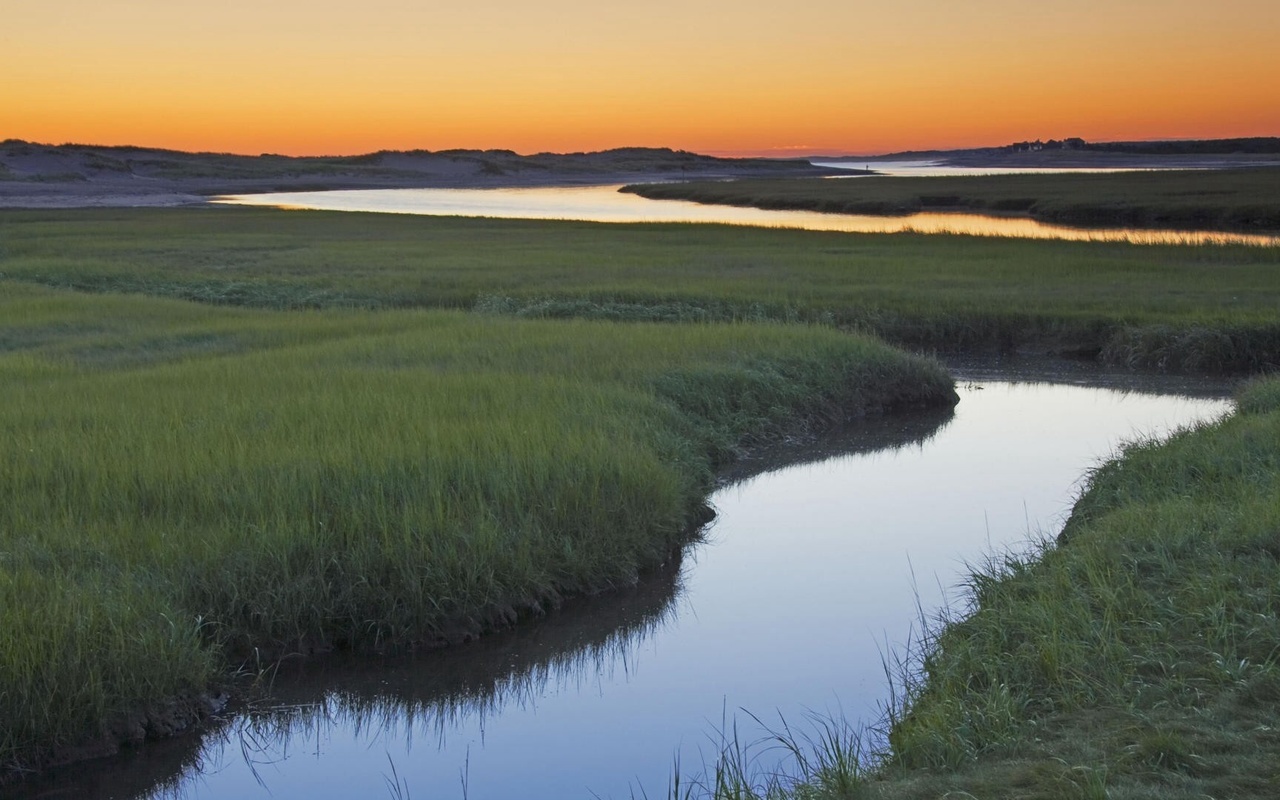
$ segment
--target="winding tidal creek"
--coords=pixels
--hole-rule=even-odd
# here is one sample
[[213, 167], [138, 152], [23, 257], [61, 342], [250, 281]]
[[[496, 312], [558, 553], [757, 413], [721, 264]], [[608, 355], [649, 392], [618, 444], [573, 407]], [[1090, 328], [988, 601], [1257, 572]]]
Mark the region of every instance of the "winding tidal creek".
[[[262, 673], [267, 691], [256, 701], [234, 704], [206, 730], [107, 759], [75, 765], [18, 789], [17, 798], [190, 798], [199, 800], [384, 797], [554, 800], [664, 796], [676, 761], [687, 782], [735, 729], [744, 746], [763, 739], [766, 726], [803, 728], [812, 714], [874, 727], [890, 694], [884, 665], [903, 650], [919, 620], [947, 607], [963, 610], [965, 566], [1057, 534], [1087, 471], [1128, 439], [1166, 436], [1173, 428], [1213, 420], [1230, 410], [1220, 387], [1174, 384], [1131, 375], [1038, 376], [955, 368], [961, 401], [952, 414], [872, 420], [813, 444], [740, 465], [710, 500], [720, 515], [672, 568], [620, 593], [569, 603], [549, 616], [470, 644], [394, 659], [315, 658]], [[783, 754], [756, 744], [756, 766], [768, 770]]]

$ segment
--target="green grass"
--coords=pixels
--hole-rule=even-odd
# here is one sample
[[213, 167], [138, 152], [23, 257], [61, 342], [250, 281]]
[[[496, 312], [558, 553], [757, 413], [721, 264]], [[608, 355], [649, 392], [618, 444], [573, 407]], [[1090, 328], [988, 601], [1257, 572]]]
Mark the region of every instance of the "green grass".
[[[1093, 473], [1061, 539], [1025, 556], [995, 557], [970, 577], [971, 606], [927, 626], [923, 637], [895, 675], [896, 702], [887, 710], [887, 748], [872, 753], [865, 738], [849, 735], [803, 748], [827, 763], [842, 752], [847, 787], [831, 788], [831, 776], [816, 776], [800, 757], [792, 768], [801, 783], [754, 774], [738, 748], [726, 745], [710, 773], [748, 776], [723, 790], [717, 781], [704, 782], [691, 797], [868, 798], [1114, 798], [1273, 798], [1280, 781], [1280, 440], [1280, 379], [1256, 382], [1241, 392], [1238, 413], [1218, 423], [1183, 432], [1165, 443], [1137, 442]], [[817, 730], [843, 730], [828, 723]]]
[[916, 177], [879, 176], [851, 179], [756, 179], [632, 185], [623, 189], [645, 197], [766, 208], [880, 215], [897, 215], [937, 209], [960, 209], [973, 212], [1026, 214], [1045, 222], [1090, 226], [1125, 226], [1203, 230], [1280, 231], [1280, 167], [1246, 169], [1030, 175]]
[[5, 280], [97, 292], [132, 292], [212, 303], [273, 308], [474, 308], [527, 316], [652, 320], [771, 320], [816, 322], [876, 334], [907, 346], [948, 351], [1021, 347], [1076, 353], [1114, 363], [1157, 369], [1249, 372], [1280, 364], [1280, 247], [1213, 246], [1144, 246], [1110, 243], [1003, 240], [959, 236], [871, 235], [752, 229], [707, 225], [611, 225], [226, 208], [52, 212], [0, 211], [0, 273]]
[[745, 447], [891, 408], [954, 404], [952, 385], [940, 368], [864, 338], [816, 328], [767, 324], [643, 325], [585, 321], [531, 321], [450, 311], [337, 309], [291, 312], [228, 308], [132, 295], [92, 295], [8, 282], [0, 303], [0, 630], [0, 767], [37, 764], [63, 747], [138, 730], [138, 714], [207, 688], [236, 663], [331, 647], [365, 649], [458, 642], [556, 603], [561, 596], [631, 584], [687, 542], [716, 469]]
[[1028, 558], [998, 561], [973, 576], [974, 614], [941, 630], [927, 642], [922, 683], [908, 687], [906, 712], [892, 729], [889, 775], [900, 772], [911, 790], [894, 796], [930, 796], [942, 786], [988, 796], [1010, 796], [1010, 786], [1023, 786], [1020, 797], [1055, 796], [1053, 780], [1091, 776], [1104, 784], [1109, 797], [1270, 797], [1280, 777], [1280, 737], [1274, 727], [1280, 711], [1280, 406], [1276, 380], [1255, 385], [1241, 396], [1241, 412], [1224, 422], [1181, 434], [1165, 444], [1138, 443], [1094, 473], [1067, 526], [1063, 544]]
[[[891, 407], [951, 402], [949, 383], [938, 370], [848, 331], [873, 331], [919, 346], [959, 349], [1041, 343], [1152, 367], [1253, 370], [1280, 361], [1280, 248], [1168, 247], [913, 236], [870, 236], [681, 225], [599, 225], [240, 209], [0, 212], [0, 498], [0, 765], [32, 764], [95, 736], [130, 735], [149, 724], [145, 711], [204, 689], [238, 659], [335, 646], [361, 649], [458, 641], [577, 593], [630, 583], [686, 540], [715, 470], [753, 444]], [[1153, 725], [1134, 763], [1193, 764], [1207, 745], [1178, 726], [1188, 693], [1219, 690], [1211, 681], [1157, 695], [1155, 707], [1120, 703], [1112, 662], [1096, 662], [1111, 683], [1001, 684], [970, 713], [927, 699], [942, 677], [908, 689], [909, 711], [894, 737], [918, 736], [909, 777], [967, 769], [992, 754], [1027, 759], [1035, 721], [1096, 726], [1104, 754], [1135, 719]], [[1260, 485], [1275, 497], [1273, 473], [1248, 450], [1247, 476], [1185, 469], [1173, 507], [1134, 513], [1205, 534], [1210, 558], [1213, 525], [1274, 535], [1274, 502], [1243, 495], [1222, 506], [1195, 506], [1201, 488]], [[1038, 561], [1004, 563], [974, 582], [982, 602], [1015, 585], [1012, 597], [1072, 589], [1079, 573], [1147, 562], [1120, 548], [1055, 578]], [[1223, 428], [1260, 426], [1258, 454], [1275, 441], [1274, 389], [1262, 384], [1241, 402], [1254, 413]], [[1072, 526], [1081, 543], [1115, 515], [1104, 469]], [[1073, 750], [1052, 780], [1127, 774], [1125, 764]], [[1230, 613], [1213, 664], [1250, 679], [1263, 654], [1231, 645]], [[1102, 656], [1065, 646], [1046, 657], [1069, 675]], [[1147, 648], [1172, 617], [1123, 622]], [[1173, 669], [1213, 675], [1204, 659], [1155, 650]], [[928, 669], [954, 649], [946, 629], [938, 632]], [[1102, 600], [1054, 597], [1066, 610], [1089, 613]], [[1138, 613], [1140, 597], [1119, 594], [1106, 609]], [[1034, 671], [1037, 650], [1026, 647], [1008, 669]], [[1115, 700], [1101, 718], [1089, 716], [1093, 695]], [[1052, 565], [1078, 549], [1076, 540], [1041, 559]], [[1183, 576], [1212, 578], [1210, 561], [1198, 561]], [[1115, 707], [1126, 715], [1118, 728], [1106, 722]], [[1248, 588], [1233, 603], [1268, 597]], [[1214, 464], [1235, 464], [1229, 447]]]

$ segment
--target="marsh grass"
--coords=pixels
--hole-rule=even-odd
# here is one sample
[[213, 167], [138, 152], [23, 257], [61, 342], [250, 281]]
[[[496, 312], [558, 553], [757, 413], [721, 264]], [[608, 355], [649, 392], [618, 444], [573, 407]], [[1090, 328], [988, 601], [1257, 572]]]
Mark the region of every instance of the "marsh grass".
[[[863, 731], [841, 721], [811, 713], [797, 726], [780, 717], [776, 725], [769, 725], [751, 713], [744, 712], [756, 734], [750, 739], [744, 739], [737, 716], [730, 719], [726, 713], [711, 740], [710, 755], [691, 773], [676, 757], [665, 794], [667, 800], [781, 800], [835, 797], [856, 800], [867, 796], [867, 781], [870, 776], [871, 754]], [[632, 797], [649, 798], [647, 791], [642, 787], [632, 791]]]
[[791, 321], [866, 332], [917, 348], [947, 352], [1034, 347], [1153, 369], [1254, 372], [1279, 364], [1280, 247], [1216, 246], [1144, 246], [1098, 242], [1055, 242], [924, 235], [874, 235], [755, 229], [710, 225], [617, 225], [232, 208], [0, 212], [1, 273], [5, 280], [99, 293], [136, 293], [224, 305], [279, 309], [455, 308], [540, 318], [586, 318], [625, 321]]
[[800, 178], [641, 184], [624, 187], [624, 191], [655, 199], [674, 199], [752, 207], [879, 215], [905, 214], [934, 209], [959, 209], [981, 213], [1024, 213], [1045, 222], [1084, 225], [1186, 228], [1196, 230], [1280, 230], [1280, 167], [1259, 167], [1246, 169], [1137, 171], [1089, 174], [905, 177], [879, 176], [840, 180]]
[[[913, 643], [885, 658], [890, 695], [882, 721], [856, 738], [822, 733], [849, 730], [843, 721], [819, 720], [817, 741], [780, 737], [799, 746], [779, 770], [760, 777], [759, 753], [740, 746], [734, 722], [698, 780], [682, 776], [683, 798], [1116, 798], [1271, 798], [1280, 784], [1280, 445], [1280, 380], [1256, 380], [1241, 391], [1235, 416], [1184, 431], [1165, 442], [1139, 441], [1094, 471], [1059, 541], [1043, 540], [1026, 552], [994, 555], [971, 570], [965, 603], [921, 618]], [[834, 784], [812, 765], [815, 757], [830, 764], [833, 753], [851, 755], [834, 770], [843, 782]]]
[[[250, 669], [288, 652], [455, 642], [557, 603], [563, 594], [626, 585], [685, 541], [715, 470], [745, 449], [883, 408], [953, 402], [948, 382], [937, 369], [836, 329], [874, 331], [923, 347], [969, 348], [1047, 342], [1152, 366], [1253, 369], [1277, 362], [1275, 248], [1163, 247], [760, 231], [703, 226], [603, 226], [235, 209], [0, 213], [0, 428], [7, 444], [0, 464], [0, 767], [27, 767], [83, 739], [151, 733], [137, 712], [202, 689], [244, 659]], [[1276, 743], [1257, 731], [1275, 721], [1274, 591], [1256, 588], [1275, 552], [1275, 384], [1262, 382], [1241, 397], [1242, 415], [1222, 427], [1187, 440], [1219, 442], [1201, 453], [1134, 447], [1155, 469], [1102, 468], [1072, 521], [1072, 545], [994, 564], [973, 579], [978, 613], [921, 639], [922, 682], [901, 684], [891, 785], [926, 796], [994, 763], [971, 787], [1035, 786], [1026, 796], [1092, 796], [1119, 786], [1240, 790], [1265, 781]], [[1176, 477], [1184, 483], [1146, 509], [1145, 493]], [[1096, 541], [1077, 564], [1075, 539]]]
[[10, 283], [0, 305], [0, 497], [0, 765], [37, 763], [59, 747], [114, 734], [123, 719], [134, 733], [151, 725], [130, 715], [207, 687], [242, 659], [253, 666], [289, 653], [331, 648], [378, 649], [459, 642], [557, 604], [563, 596], [629, 585], [673, 555], [689, 537], [716, 467], [756, 444], [890, 408], [954, 404], [950, 381], [936, 365], [836, 331], [774, 325], [632, 325], [583, 321], [531, 321], [444, 311], [278, 312], [217, 307], [128, 295], [87, 295]]
[[[1059, 543], [1046, 541], [1028, 553], [995, 557], [974, 569], [969, 582], [970, 605], [924, 623], [923, 634], [890, 670], [895, 697], [886, 714], [887, 748], [877, 753], [861, 787], [874, 798], [952, 797], [1272, 798], [1280, 777], [1280, 565], [1280, 381], [1256, 381], [1240, 394], [1238, 414], [1221, 422], [1184, 431], [1165, 443], [1137, 442], [1093, 473]], [[786, 796], [845, 797], [810, 783]]]

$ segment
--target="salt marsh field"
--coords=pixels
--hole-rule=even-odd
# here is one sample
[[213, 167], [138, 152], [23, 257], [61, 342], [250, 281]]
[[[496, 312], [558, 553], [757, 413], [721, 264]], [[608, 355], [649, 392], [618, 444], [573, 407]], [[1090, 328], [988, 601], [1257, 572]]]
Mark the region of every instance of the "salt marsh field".
[[[7, 608], [12, 680], [49, 687], [18, 692], [5, 746], [27, 758], [43, 734], [64, 745], [77, 740], [86, 706], [111, 715], [206, 686], [228, 687], [235, 701], [198, 732], [59, 771], [17, 790], [125, 797], [315, 794], [317, 778], [344, 791], [500, 797], [525, 787], [536, 796], [662, 794], [677, 758], [685, 778], [713, 769], [734, 726], [766, 773], [774, 765], [757, 721], [831, 719], [878, 735], [895, 699], [883, 667], [916, 635], [915, 616], [967, 601], [968, 563], [1053, 537], [1090, 470], [1122, 440], [1225, 414], [1227, 390], [1101, 373], [1100, 364], [1238, 374], [1274, 362], [1274, 246], [1043, 241], [987, 236], [877, 235], [696, 224], [617, 224], [239, 208], [4, 213], [6, 424], [15, 438], [5, 543]], [[866, 332], [927, 352], [1001, 354], [996, 372], [954, 366], [960, 404], [939, 366], [874, 343]], [[1068, 353], [1080, 369], [1069, 378], [1016, 372], [1031, 350]], [[687, 545], [716, 477], [727, 484], [710, 496], [721, 518]], [[386, 660], [381, 652], [430, 643], [452, 647]], [[71, 660], [49, 662], [48, 643], [73, 643]]]
[[[337, 798], [379, 794], [392, 767], [414, 796], [459, 797], [482, 798], [539, 798], [663, 796], [676, 758], [688, 776], [714, 751], [726, 717], [746, 742], [766, 736], [756, 720], [805, 728], [810, 712], [873, 726], [889, 698], [883, 660], [904, 647], [921, 610], [931, 615], [948, 602], [961, 603], [965, 564], [1058, 532], [1085, 472], [1127, 439], [1164, 436], [1175, 427], [1212, 421], [1230, 408], [1215, 386], [1118, 376], [1109, 385], [967, 378], [960, 372], [960, 402], [954, 411], [857, 424], [808, 448], [772, 454], [784, 466], [733, 482], [711, 496], [719, 517], [673, 569], [615, 596], [570, 604], [546, 620], [438, 653], [372, 662], [333, 658], [287, 665], [275, 676], [276, 687], [258, 702], [237, 706], [200, 739], [165, 745], [159, 753], [94, 766], [91, 779], [79, 768], [23, 797], [58, 789], [93, 798]], [[783, 754], [754, 744], [762, 771], [784, 762]]]

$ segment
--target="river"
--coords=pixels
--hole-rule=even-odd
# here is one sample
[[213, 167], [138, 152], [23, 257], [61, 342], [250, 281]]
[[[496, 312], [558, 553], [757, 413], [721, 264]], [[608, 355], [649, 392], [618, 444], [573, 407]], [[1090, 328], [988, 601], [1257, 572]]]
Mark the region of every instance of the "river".
[[812, 714], [873, 727], [889, 694], [883, 664], [902, 652], [919, 614], [963, 607], [966, 566], [993, 554], [1022, 550], [1058, 531], [1088, 469], [1125, 441], [1216, 418], [1230, 409], [1219, 387], [1129, 375], [1045, 373], [955, 365], [961, 401], [953, 413], [875, 419], [808, 445], [740, 465], [711, 499], [720, 516], [677, 564], [626, 592], [571, 603], [542, 620], [451, 649], [392, 659], [317, 658], [262, 675], [269, 693], [233, 708], [203, 733], [149, 745], [122, 756], [68, 767], [18, 791], [18, 798], [75, 796], [80, 800], [189, 798], [201, 800], [382, 797], [557, 800], [664, 796], [675, 760], [687, 781], [718, 748], [718, 736], [735, 728], [760, 769], [773, 769], [782, 754], [759, 743], [767, 726], [805, 728]]
[[777, 210], [702, 204], [677, 200], [653, 200], [618, 191], [620, 184], [608, 185], [478, 189], [390, 189], [289, 192], [225, 196], [213, 199], [218, 203], [296, 209], [375, 212], [425, 215], [585, 221], [607, 223], [706, 223], [858, 233], [901, 233], [954, 234], [1082, 241], [1121, 241], [1142, 244], [1183, 244], [1232, 243], [1272, 246], [1280, 244], [1280, 237], [1234, 233], [1116, 228], [1079, 228], [1043, 223], [1026, 217], [949, 213], [919, 213], [902, 216], [881, 216]]

